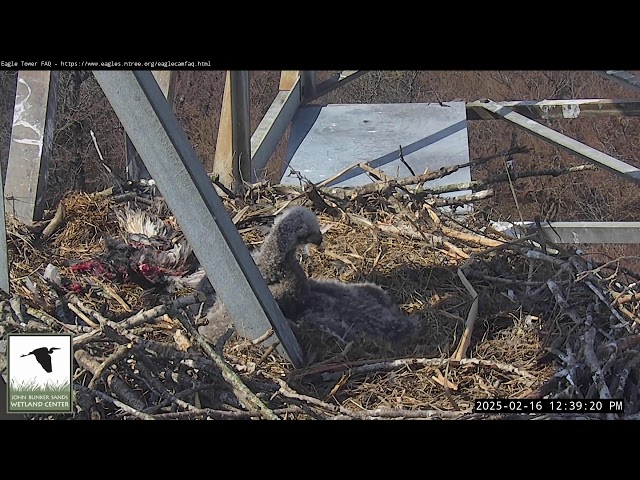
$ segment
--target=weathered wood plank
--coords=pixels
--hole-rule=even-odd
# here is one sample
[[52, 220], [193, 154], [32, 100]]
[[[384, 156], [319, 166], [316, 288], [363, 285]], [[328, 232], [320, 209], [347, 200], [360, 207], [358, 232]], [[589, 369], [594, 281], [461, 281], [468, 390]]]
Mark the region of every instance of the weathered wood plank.
[[20, 71], [18, 75], [11, 140], [5, 187], [5, 207], [8, 213], [29, 224], [42, 218], [45, 198], [49, 163], [52, 154], [56, 107], [56, 98], [58, 79], [58, 71]]
[[295, 115], [301, 103], [301, 88], [300, 83], [298, 80], [291, 90], [284, 90], [279, 92], [251, 138], [252, 164], [251, 168], [254, 181], [258, 179], [269, 161], [278, 144]]
[[298, 80], [300, 75], [300, 71], [282, 71], [281, 74], [279, 88], [280, 91], [285, 90], [291, 90], [295, 84]]
[[[499, 106], [508, 108], [529, 118], [536, 119], [565, 118], [570, 119], [581, 117], [632, 116], [640, 116], [640, 100], [636, 99], [572, 99], [568, 100], [522, 101], [495, 102]], [[482, 101], [476, 101], [466, 103], [468, 120], [500, 119], [500, 116], [485, 109]]]
[[251, 182], [251, 145], [249, 107], [249, 82], [248, 71], [228, 71], [226, 78], [213, 167], [213, 174], [218, 176], [219, 181], [226, 187], [232, 190], [238, 189], [242, 185], [242, 181]]
[[[127, 136], [125, 136], [126, 146], [126, 167], [127, 179], [131, 180], [150, 179], [151, 177], [144, 164]], [[154, 70], [152, 73], [165, 97], [172, 107], [175, 97], [175, 88], [177, 72], [165, 70]]]
[[224, 303], [239, 334], [254, 339], [264, 334], [269, 328], [273, 328], [286, 354], [295, 366], [302, 366], [304, 354], [252, 258], [180, 124], [148, 71], [94, 71], [94, 75], [155, 181], [207, 274], [216, 292]]
[[483, 107], [518, 127], [523, 129], [555, 145], [619, 176], [627, 180], [640, 184], [640, 169], [619, 160], [543, 125], [516, 112], [510, 109], [491, 101], [482, 102]]
[[220, 117], [212, 173], [218, 176], [219, 181], [224, 185], [230, 188], [233, 182], [233, 153], [232, 120], [231, 95], [231, 78], [230, 71], [227, 70]]

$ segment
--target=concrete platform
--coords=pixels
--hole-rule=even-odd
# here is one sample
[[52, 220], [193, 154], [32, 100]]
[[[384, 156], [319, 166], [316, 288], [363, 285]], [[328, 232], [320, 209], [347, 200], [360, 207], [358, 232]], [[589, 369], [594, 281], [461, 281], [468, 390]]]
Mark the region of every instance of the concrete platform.
[[[405, 177], [411, 175], [410, 170], [400, 161], [399, 148], [401, 144], [404, 158], [416, 174], [437, 170], [441, 167], [467, 163], [469, 158], [466, 112], [464, 102], [451, 102], [443, 105], [418, 103], [412, 104], [351, 104], [301, 107], [294, 118], [287, 150], [282, 184], [299, 184], [298, 178], [290, 173], [289, 165], [315, 184], [335, 175], [355, 163], [365, 162], [392, 177]], [[330, 182], [329, 186], [357, 186], [372, 182], [371, 178], [359, 167]], [[447, 177], [430, 182], [426, 185], [440, 185], [471, 181], [470, 169], [466, 167]], [[456, 195], [471, 192], [465, 191], [449, 194]]]

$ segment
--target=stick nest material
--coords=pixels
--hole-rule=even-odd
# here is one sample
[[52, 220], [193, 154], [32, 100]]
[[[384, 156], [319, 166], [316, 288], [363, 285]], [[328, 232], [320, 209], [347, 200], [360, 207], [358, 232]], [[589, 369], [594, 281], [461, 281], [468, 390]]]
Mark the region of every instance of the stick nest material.
[[[623, 419], [639, 416], [640, 355], [637, 350], [640, 297], [634, 280], [614, 262], [599, 267], [563, 248], [553, 255], [526, 240], [507, 240], [485, 230], [481, 221], [468, 214], [463, 225], [435, 207], [440, 200], [402, 186], [338, 192], [309, 185], [298, 188], [259, 184], [248, 189], [242, 198], [225, 198], [225, 204], [248, 247], [258, 248], [275, 215], [291, 204], [304, 204], [316, 211], [325, 234], [324, 247], [300, 258], [309, 277], [375, 282], [387, 290], [406, 313], [420, 316], [423, 332], [401, 352], [373, 342], [347, 343], [319, 332], [301, 331], [298, 335], [309, 364], [296, 370], [264, 341], [272, 332], [253, 342], [229, 334], [215, 347], [200, 337], [185, 307], [202, 301], [202, 297], [186, 290], [168, 298], [150, 294], [137, 285], [70, 271], [70, 263], [90, 259], [104, 249], [103, 237], [120, 235], [114, 211], [123, 208], [122, 196], [72, 193], [62, 200], [59, 225], [43, 234], [45, 224], [29, 228], [9, 218], [8, 237], [12, 298], [1, 302], [0, 336], [15, 332], [70, 332], [74, 333], [76, 413], [64, 418], [219, 419], [252, 418], [308, 419], [345, 418], [489, 418], [472, 412], [475, 398], [623, 398], [626, 403]], [[91, 285], [81, 293], [55, 288], [41, 276], [49, 263], [59, 268], [61, 277]], [[178, 226], [162, 203], [130, 194], [125, 198], [139, 208], [151, 209], [171, 225]]]

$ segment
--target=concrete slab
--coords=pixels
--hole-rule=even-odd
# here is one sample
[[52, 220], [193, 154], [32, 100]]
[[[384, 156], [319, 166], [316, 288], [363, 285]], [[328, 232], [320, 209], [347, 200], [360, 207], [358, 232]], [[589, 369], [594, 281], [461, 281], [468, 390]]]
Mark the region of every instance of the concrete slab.
[[[416, 174], [437, 170], [442, 167], [466, 163], [469, 157], [465, 102], [450, 102], [443, 104], [351, 104], [301, 107], [294, 118], [287, 150], [282, 184], [298, 184], [300, 180], [294, 175], [290, 175], [289, 165], [314, 183], [320, 182], [359, 162], [367, 162], [392, 177], [405, 177], [411, 175], [409, 170], [400, 160], [400, 145], [405, 159]], [[373, 181], [365, 172], [357, 168], [334, 180], [329, 186], [359, 186]], [[427, 185], [440, 185], [471, 181], [470, 170], [468, 167], [442, 179], [435, 180]], [[454, 191], [450, 196], [462, 194]]]

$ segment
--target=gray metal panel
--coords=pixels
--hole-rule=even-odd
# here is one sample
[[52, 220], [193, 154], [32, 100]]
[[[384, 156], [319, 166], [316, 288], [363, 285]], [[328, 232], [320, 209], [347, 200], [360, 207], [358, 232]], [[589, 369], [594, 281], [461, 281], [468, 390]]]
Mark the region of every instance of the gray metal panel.
[[180, 225], [215, 289], [227, 308], [239, 333], [255, 339], [272, 326], [291, 361], [298, 367], [303, 363], [303, 354], [297, 341], [268, 288], [230, 217], [224, 207], [186, 135], [149, 71], [93, 71], [97, 80]]
[[49, 161], [52, 153], [56, 108], [56, 94], [59, 75], [57, 71], [19, 71], [16, 91], [13, 123], [5, 188], [5, 209], [20, 220], [29, 224], [43, 217]]
[[[364, 162], [392, 177], [410, 177], [411, 173], [400, 160], [400, 145], [405, 159], [416, 174], [437, 170], [441, 167], [467, 163], [469, 159], [465, 102], [451, 102], [443, 105], [418, 103], [414, 104], [351, 104], [301, 107], [294, 119], [287, 151], [282, 184], [298, 184], [297, 176], [288, 176], [289, 165], [315, 184], [336, 174], [355, 163]], [[333, 181], [329, 186], [358, 186], [371, 182], [371, 178], [358, 167]], [[430, 186], [471, 181], [470, 170], [468, 166], [447, 177], [426, 183]]]
[[547, 239], [556, 243], [619, 243], [623, 244], [632, 243], [640, 243], [640, 222], [551, 222], [552, 227], [547, 224], [540, 224]]
[[[149, 172], [136, 151], [128, 136], [125, 134], [125, 147], [127, 163], [126, 168], [127, 179], [136, 181], [143, 179], [151, 179]], [[175, 90], [175, 86], [177, 78], [177, 71], [151, 71], [165, 97], [172, 107], [173, 105]]]

